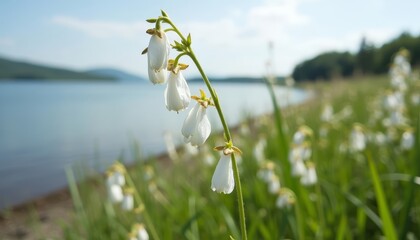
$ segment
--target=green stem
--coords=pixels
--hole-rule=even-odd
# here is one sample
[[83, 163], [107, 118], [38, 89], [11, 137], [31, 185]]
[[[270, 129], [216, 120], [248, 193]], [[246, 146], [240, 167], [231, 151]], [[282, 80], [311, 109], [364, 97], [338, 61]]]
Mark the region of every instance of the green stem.
[[[221, 122], [223, 126], [225, 137], [229, 143], [232, 139], [227, 123], [226, 123], [222, 109], [220, 105], [219, 99], [207, 76], [204, 71], [190, 46], [189, 45], [186, 53], [193, 61], [200, 73], [207, 87], [214, 102], [215, 107], [217, 111]], [[243, 240], [247, 240], [246, 223], [245, 218], [245, 214], [243, 198], [239, 172], [235, 156], [234, 154], [231, 154], [231, 157], [237, 194], [238, 200], [238, 208], [240, 221], [241, 233]], [[187, 42], [187, 40], [169, 18], [165, 17], [158, 18], [172, 26], [174, 32], [176, 32], [183, 42]]]
[[[223, 126], [224, 132], [227, 142], [231, 141], [231, 135], [223, 114], [219, 101], [218, 97], [210, 82], [208, 78], [204, 72], [200, 64], [190, 47], [190, 51], [189, 55], [197, 67], [213, 99], [215, 107], [216, 108], [221, 122]], [[231, 157], [235, 181], [238, 200], [238, 208], [240, 220], [240, 223], [242, 239], [245, 240], [247, 239], [245, 215], [242, 190], [241, 185], [239, 172], [236, 160], [234, 154], [231, 154]]]
[[184, 53], [179, 54], [174, 60], [173, 66], [176, 67], [178, 65], [179, 59], [183, 56], [188, 55], [188, 53], [186, 52], [182, 52]]
[[145, 207], [142, 213], [150, 233], [152, 235], [153, 239], [159, 240], [160, 239], [155, 228], [153, 224], [150, 216], [147, 211], [143, 201], [131, 177], [128, 173], [126, 169], [125, 168], [126, 173], [125, 176], [128, 184], [133, 190], [134, 188], [134, 197], [138, 207], [143, 205]]

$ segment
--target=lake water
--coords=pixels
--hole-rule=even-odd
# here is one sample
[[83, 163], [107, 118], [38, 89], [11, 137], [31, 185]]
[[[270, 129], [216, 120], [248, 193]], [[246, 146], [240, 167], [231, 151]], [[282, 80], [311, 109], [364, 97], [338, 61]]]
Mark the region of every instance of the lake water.
[[[28, 82], [18, 83], [0, 83], [0, 209], [16, 205], [66, 186], [65, 167], [82, 162], [90, 166], [101, 165], [103, 169], [122, 154], [129, 159], [134, 140], [140, 144], [143, 155], [157, 154], [166, 150], [163, 135], [168, 130], [180, 144], [182, 137], [180, 130], [188, 110], [178, 113], [167, 111], [164, 102], [164, 86], [155, 86], [148, 83], [125, 84], [113, 83], [32, 83]], [[218, 93], [226, 119], [230, 125], [236, 125], [246, 113], [256, 116], [272, 111], [271, 102], [265, 84], [255, 84], [221, 83], [214, 86]], [[304, 100], [310, 95], [302, 90], [294, 89], [289, 92], [289, 103], [294, 104]], [[208, 110], [213, 129], [221, 129], [215, 109]], [[278, 87], [276, 90], [279, 101], [284, 103], [284, 99], [287, 93], [286, 89]], [[194, 96], [198, 94], [199, 87], [205, 89], [203, 84], [193, 83], [189, 85]]]

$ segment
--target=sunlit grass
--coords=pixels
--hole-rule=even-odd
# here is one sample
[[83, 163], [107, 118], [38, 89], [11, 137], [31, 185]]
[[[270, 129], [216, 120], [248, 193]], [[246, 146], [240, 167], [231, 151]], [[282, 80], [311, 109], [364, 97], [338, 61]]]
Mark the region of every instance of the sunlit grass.
[[[419, 105], [415, 106], [409, 99], [412, 94], [420, 91], [419, 83], [412, 83], [406, 94], [408, 125], [416, 129], [416, 145], [409, 151], [400, 150], [400, 139], [405, 128], [394, 128], [396, 138], [381, 144], [375, 143], [375, 134], [380, 132], [386, 135], [388, 130], [378, 121], [371, 118], [379, 106], [374, 102], [382, 99], [389, 85], [388, 76], [358, 78], [330, 83], [318, 83], [301, 86], [315, 92], [315, 98], [302, 105], [283, 111], [284, 137], [289, 144], [280, 144], [276, 123], [271, 115], [252, 119], [245, 119], [239, 128], [233, 133], [236, 143], [243, 152], [239, 166], [242, 181], [249, 239], [377, 239], [382, 236], [403, 239], [409, 234], [420, 237], [420, 208], [419, 179], [414, 177], [420, 175], [420, 151], [418, 127]], [[201, 147], [196, 155], [185, 149], [177, 150], [180, 157], [178, 161], [138, 158], [138, 162], [130, 168], [129, 172], [144, 203], [145, 208], [160, 239], [228, 239], [230, 235], [239, 240], [240, 232], [237, 217], [236, 200], [234, 196], [217, 194], [210, 190], [211, 179], [219, 154], [206, 147]], [[140, 213], [122, 211], [119, 205], [113, 205], [107, 199], [104, 178], [99, 177], [77, 185], [70, 180], [76, 210], [74, 220], [64, 228], [64, 236], [68, 239], [126, 239], [134, 222], [145, 222]], [[318, 181], [314, 186], [303, 186], [298, 178], [291, 176], [289, 167], [284, 164], [289, 159], [284, 159], [289, 149], [282, 149], [292, 143], [293, 134], [303, 125], [309, 126], [314, 134], [310, 139], [312, 154], [310, 161], [315, 164]], [[274, 161], [274, 170], [280, 181], [281, 187], [290, 189], [295, 195], [295, 202], [288, 208], [279, 208], [275, 205], [279, 194], [270, 193], [267, 184], [257, 175], [263, 164], [256, 157], [253, 150], [261, 138], [265, 140], [264, 161]], [[368, 139], [365, 151], [351, 152], [349, 138], [355, 122], [361, 124]], [[326, 103], [333, 105], [334, 121], [324, 122], [319, 118]], [[223, 145], [223, 139], [216, 133], [209, 140], [209, 146]], [[280, 102], [284, 100], [281, 96], [277, 96]]]

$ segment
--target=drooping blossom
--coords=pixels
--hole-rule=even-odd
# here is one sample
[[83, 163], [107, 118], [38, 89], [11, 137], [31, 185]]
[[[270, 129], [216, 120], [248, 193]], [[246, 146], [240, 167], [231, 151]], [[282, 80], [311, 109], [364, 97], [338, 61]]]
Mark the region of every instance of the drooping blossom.
[[170, 71], [168, 82], [167, 86], [165, 90], [165, 102], [166, 106], [169, 111], [174, 111], [178, 112], [187, 108], [190, 102], [191, 96], [190, 90], [186, 81], [181, 72], [182, 71]]
[[413, 148], [415, 140], [414, 137], [413, 131], [410, 129], [404, 132], [401, 138], [400, 146], [402, 150], [411, 150], [409, 149]]
[[234, 180], [232, 165], [231, 158], [230, 154], [226, 155], [223, 152], [222, 155], [217, 165], [211, 181], [211, 189], [219, 193], [229, 194], [233, 191], [235, 183]]
[[362, 151], [365, 149], [366, 145], [366, 137], [361, 126], [357, 125], [355, 125], [350, 135], [350, 146], [352, 150], [358, 152], [358, 151]]
[[167, 73], [166, 69], [168, 64], [170, 48], [170, 44], [165, 32], [160, 30], [154, 29], [150, 29], [146, 32], [152, 35], [150, 39], [149, 44], [147, 49], [148, 65], [148, 73], [150, 81], [154, 84], [158, 84], [165, 83], [167, 78]]
[[308, 166], [307, 170], [300, 180], [302, 185], [307, 186], [314, 185], [317, 181], [317, 176], [315, 168], [316, 167], [312, 164], [308, 164]]
[[206, 108], [198, 102], [191, 110], [188, 115], [183, 124], [182, 130], [181, 130], [184, 137], [185, 142], [190, 142], [192, 146], [197, 146], [201, 145], [206, 141], [209, 136], [211, 132], [211, 125], [206, 112]]

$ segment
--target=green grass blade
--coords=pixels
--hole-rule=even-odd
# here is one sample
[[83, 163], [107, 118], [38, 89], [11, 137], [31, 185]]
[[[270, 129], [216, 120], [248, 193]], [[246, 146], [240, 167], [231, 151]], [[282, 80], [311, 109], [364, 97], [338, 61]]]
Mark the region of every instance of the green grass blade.
[[65, 170], [69, 188], [74, 205], [76, 213], [80, 220], [84, 223], [83, 226], [84, 226], [86, 231], [89, 232], [89, 223], [80, 195], [74, 175], [73, 171], [72, 171], [71, 167], [67, 167]]
[[411, 162], [415, 165], [419, 166], [418, 167], [412, 174], [408, 188], [405, 198], [403, 211], [401, 219], [401, 227], [399, 233], [400, 240], [401, 239], [405, 239], [406, 236], [408, 231], [410, 222], [409, 221], [409, 217], [410, 211], [414, 201], [416, 184], [415, 181], [416, 176], [420, 176], [420, 164], [416, 163], [420, 157], [420, 116], [419, 114], [417, 121], [417, 128], [415, 136], [415, 145], [414, 147], [415, 151], [412, 156]]
[[379, 178], [376, 166], [375, 165], [369, 152], [366, 154], [368, 161], [369, 167], [374, 188], [377, 202], [379, 210], [379, 214], [382, 220], [383, 225], [382, 226], [382, 230], [387, 240], [394, 240], [398, 239], [394, 224], [391, 215], [389, 208], [386, 201], [385, 195], [383, 191], [382, 185]]

